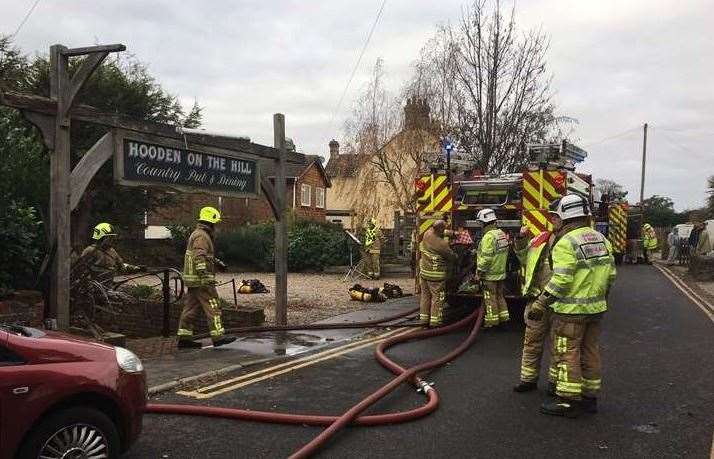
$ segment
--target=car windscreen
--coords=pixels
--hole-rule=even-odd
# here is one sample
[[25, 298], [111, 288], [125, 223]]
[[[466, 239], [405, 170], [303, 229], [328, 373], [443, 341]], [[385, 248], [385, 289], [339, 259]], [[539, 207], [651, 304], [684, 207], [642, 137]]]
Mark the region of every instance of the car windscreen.
[[44, 332], [38, 329], [30, 327], [23, 326], [15, 324], [0, 323], [0, 329], [9, 333], [20, 336], [28, 337], [37, 338], [45, 336]]

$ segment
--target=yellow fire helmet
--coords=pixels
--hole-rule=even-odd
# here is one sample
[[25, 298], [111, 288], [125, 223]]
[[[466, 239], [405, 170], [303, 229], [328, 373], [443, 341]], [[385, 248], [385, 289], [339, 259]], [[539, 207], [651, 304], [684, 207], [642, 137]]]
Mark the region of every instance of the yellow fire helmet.
[[93, 231], [92, 239], [98, 241], [102, 239], [107, 236], [116, 236], [116, 235], [111, 224], [103, 222], [96, 225]]
[[198, 221], [212, 224], [216, 224], [221, 222], [221, 218], [220, 213], [217, 209], [213, 207], [208, 206], [204, 207], [200, 210]]

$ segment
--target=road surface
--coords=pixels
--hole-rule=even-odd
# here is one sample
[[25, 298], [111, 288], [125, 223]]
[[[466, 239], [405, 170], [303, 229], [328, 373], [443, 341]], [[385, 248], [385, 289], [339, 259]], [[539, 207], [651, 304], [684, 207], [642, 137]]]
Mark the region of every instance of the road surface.
[[[481, 334], [473, 347], [459, 359], [431, 375], [441, 396], [440, 410], [425, 419], [406, 424], [372, 428], [354, 427], [339, 433], [317, 457], [364, 458], [424, 458], [529, 457], [598, 458], [663, 457], [710, 458], [714, 428], [714, 324], [652, 266], [623, 266], [613, 291], [601, 341], [604, 365], [603, 390], [600, 400], [600, 413], [573, 420], [542, 415], [537, 410], [544, 396], [543, 391], [515, 395], [511, 389], [518, 377], [522, 328]], [[205, 403], [209, 405], [319, 414], [339, 414], [388, 381], [388, 373], [372, 359], [373, 344], [294, 369], [289, 366], [272, 377], [249, 374], [242, 380], [202, 390], [210, 396], [204, 400], [173, 393], [161, 395], [158, 402]], [[285, 458], [318, 434], [321, 428], [261, 424], [217, 419], [147, 415], [143, 435], [127, 457], [209, 458]], [[464, 332], [394, 348], [389, 354], [401, 363], [412, 364], [447, 352], [464, 338]], [[372, 409], [374, 413], [417, 407], [424, 398], [405, 385]]]

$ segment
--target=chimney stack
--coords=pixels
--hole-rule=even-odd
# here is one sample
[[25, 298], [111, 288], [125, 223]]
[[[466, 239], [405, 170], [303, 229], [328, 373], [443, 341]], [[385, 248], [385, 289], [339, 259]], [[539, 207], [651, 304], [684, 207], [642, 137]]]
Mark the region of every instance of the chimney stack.
[[339, 143], [334, 139], [332, 139], [329, 143], [329, 147], [330, 155], [331, 157], [340, 155], [339, 154]]
[[408, 98], [404, 109], [405, 117], [405, 129], [426, 128], [430, 125], [430, 109], [425, 98], [412, 97]]

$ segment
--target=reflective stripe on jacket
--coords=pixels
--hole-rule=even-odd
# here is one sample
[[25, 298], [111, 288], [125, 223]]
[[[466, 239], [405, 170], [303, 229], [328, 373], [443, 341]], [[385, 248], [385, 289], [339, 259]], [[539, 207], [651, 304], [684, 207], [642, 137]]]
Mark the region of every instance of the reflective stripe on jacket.
[[195, 287], [206, 286], [215, 284], [214, 252], [214, 244], [209, 232], [209, 227], [203, 224], [199, 223], [188, 239], [184, 260], [183, 276], [184, 282], [187, 287]]
[[381, 249], [381, 243], [380, 239], [381, 237], [381, 233], [379, 227], [370, 225], [366, 228], [365, 233], [365, 249], [371, 252], [379, 252]]
[[448, 263], [456, 259], [456, 255], [450, 248], [447, 242], [436, 234], [431, 227], [424, 235], [419, 245], [420, 253], [419, 273], [421, 278], [430, 281], [441, 281], [447, 279]]
[[658, 242], [656, 234], [653, 228], [649, 223], [645, 223], [642, 228], [643, 242], [644, 248], [648, 250], [655, 250], [658, 246]]
[[536, 297], [541, 294], [552, 273], [548, 260], [549, 254], [549, 250], [543, 250], [548, 248], [550, 238], [552, 233], [548, 231], [544, 231], [534, 238], [530, 240], [527, 244], [517, 244], [516, 249], [516, 254], [521, 264], [524, 268], [524, 282], [522, 286], [522, 294], [525, 296]]
[[506, 279], [506, 267], [510, 242], [507, 235], [500, 229], [494, 228], [485, 232], [478, 246], [476, 264], [482, 280], [491, 281], [499, 281]]
[[607, 310], [606, 296], [610, 286], [616, 275], [616, 271], [610, 242], [600, 233], [588, 227], [582, 227], [570, 231], [557, 241], [552, 250], [552, 267], [553, 273], [550, 280], [544, 289], [558, 299], [551, 306], [556, 313], [565, 314], [597, 314]]

